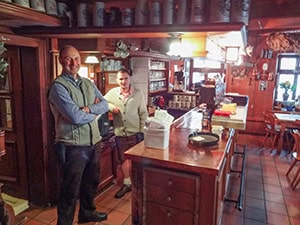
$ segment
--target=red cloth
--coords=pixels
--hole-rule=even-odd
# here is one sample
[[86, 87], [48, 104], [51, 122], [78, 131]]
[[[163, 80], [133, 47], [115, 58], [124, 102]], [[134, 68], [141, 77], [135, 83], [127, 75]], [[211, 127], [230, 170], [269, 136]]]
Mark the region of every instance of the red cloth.
[[231, 113], [230, 111], [225, 111], [216, 109], [214, 112], [215, 117], [216, 116], [219, 116], [230, 117]]

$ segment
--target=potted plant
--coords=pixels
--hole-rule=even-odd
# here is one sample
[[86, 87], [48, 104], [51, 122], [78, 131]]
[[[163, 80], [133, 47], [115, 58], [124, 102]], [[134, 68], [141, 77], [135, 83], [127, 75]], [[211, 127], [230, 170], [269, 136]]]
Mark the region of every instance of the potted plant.
[[283, 101], [287, 101], [289, 97], [288, 90], [292, 90], [292, 92], [295, 88], [295, 86], [290, 84], [292, 83], [290, 81], [287, 81], [283, 82], [279, 84], [281, 89], [282, 87], [285, 91], [283, 94]]

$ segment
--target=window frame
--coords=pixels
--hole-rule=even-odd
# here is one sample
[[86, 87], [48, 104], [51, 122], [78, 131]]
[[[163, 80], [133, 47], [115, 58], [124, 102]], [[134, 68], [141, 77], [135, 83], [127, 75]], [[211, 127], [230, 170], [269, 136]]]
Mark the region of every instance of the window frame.
[[[293, 83], [290, 85], [294, 85], [297, 87], [296, 89], [294, 90], [290, 90], [290, 94], [291, 92], [292, 94], [288, 101], [292, 101], [296, 99], [297, 98], [296, 94], [298, 89], [298, 93], [300, 93], [300, 87], [297, 86], [297, 83], [300, 82], [300, 54], [294, 53], [281, 53], [277, 56], [276, 75], [277, 73], [276, 79], [276, 83], [274, 92], [275, 101], [278, 102], [283, 102], [283, 100], [280, 95], [279, 97], [278, 94], [278, 90], [280, 89], [279, 85], [280, 77], [283, 76], [288, 75], [292, 75], [294, 76]], [[281, 64], [281, 61], [287, 58], [295, 58], [296, 60], [295, 66], [294, 69], [282, 69], [280, 68]]]

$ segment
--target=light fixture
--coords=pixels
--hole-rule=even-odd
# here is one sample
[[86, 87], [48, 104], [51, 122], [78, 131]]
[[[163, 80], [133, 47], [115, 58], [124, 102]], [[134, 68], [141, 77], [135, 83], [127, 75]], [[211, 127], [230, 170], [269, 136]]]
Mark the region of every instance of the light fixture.
[[239, 47], [226, 47], [225, 57], [225, 61], [229, 63], [231, 62], [232, 63], [237, 62], [239, 58]]
[[171, 56], [186, 57], [191, 57], [192, 49], [192, 47], [190, 43], [186, 41], [183, 41], [181, 36], [183, 35], [181, 34], [170, 34], [171, 36], [171, 42], [169, 47], [169, 51], [166, 53]]
[[85, 61], [86, 64], [98, 64], [99, 62], [98, 58], [95, 56], [91, 55], [87, 57]]

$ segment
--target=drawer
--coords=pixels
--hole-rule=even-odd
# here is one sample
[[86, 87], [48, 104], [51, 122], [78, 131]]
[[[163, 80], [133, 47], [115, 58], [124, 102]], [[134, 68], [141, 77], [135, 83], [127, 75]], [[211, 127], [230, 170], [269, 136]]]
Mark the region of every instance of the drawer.
[[199, 200], [199, 196], [188, 193], [175, 190], [167, 189], [157, 186], [152, 185], [148, 185], [145, 191], [145, 200], [147, 203], [150, 202], [159, 204], [164, 206], [171, 207], [187, 211], [194, 212], [196, 208], [196, 205]]
[[152, 168], [149, 167], [144, 169], [144, 175], [146, 188], [148, 185], [152, 185], [179, 191], [184, 192], [186, 192], [192, 194], [199, 192], [200, 180], [200, 176], [193, 175], [177, 172], [165, 170], [164, 169]]
[[158, 204], [148, 203], [146, 205], [146, 224], [149, 225], [160, 225], [158, 224], [165, 225], [194, 225], [198, 224], [198, 217], [193, 214], [193, 213], [175, 209], [170, 207], [164, 207]]

